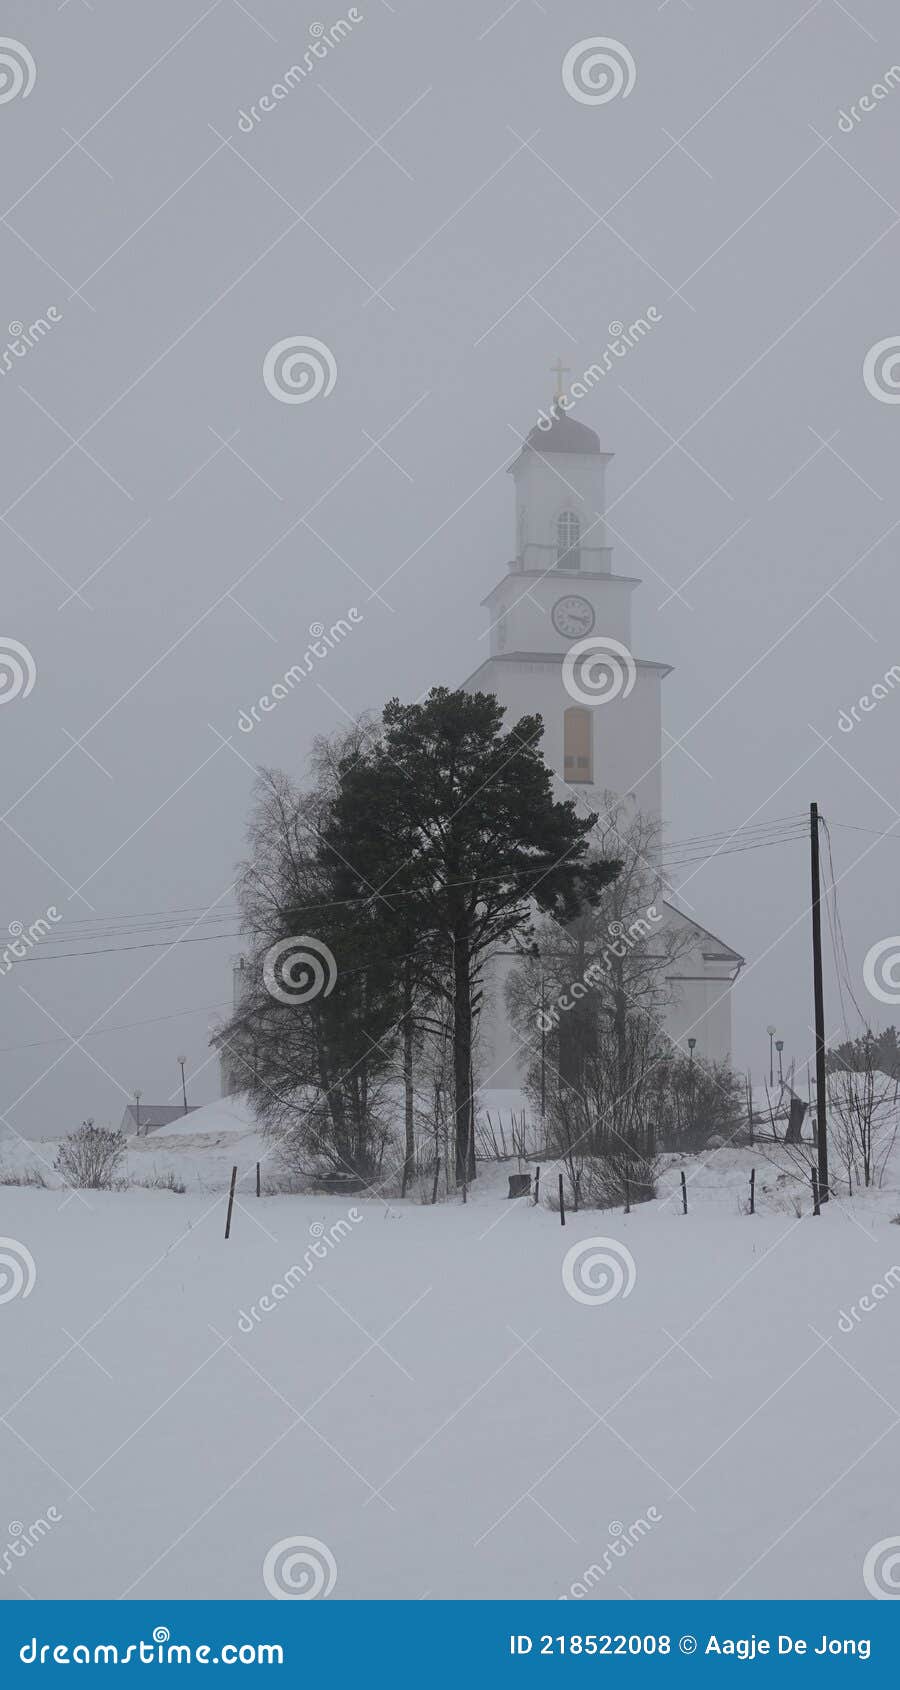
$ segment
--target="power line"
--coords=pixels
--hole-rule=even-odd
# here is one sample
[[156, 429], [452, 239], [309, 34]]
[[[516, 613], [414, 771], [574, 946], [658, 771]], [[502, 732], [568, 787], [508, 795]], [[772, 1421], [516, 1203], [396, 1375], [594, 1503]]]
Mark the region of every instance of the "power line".
[[857, 824], [844, 823], [832, 820], [831, 826], [852, 831], [860, 831], [878, 838], [889, 839], [893, 842], [900, 842], [900, 834], [894, 828], [886, 830], [879, 830], [867, 828]]
[[16, 960], [19, 962], [33, 962], [74, 959], [79, 957], [118, 954], [151, 948], [174, 948], [180, 944], [203, 943], [224, 939], [239, 939], [246, 936], [240, 932], [234, 933], [203, 935], [191, 938], [185, 937], [173, 940], [161, 940], [145, 943], [57, 953], [42, 953], [36, 949], [34, 954]]
[[[185, 918], [186, 912], [173, 912], [170, 918], [161, 912], [144, 912], [148, 918], [156, 915], [161, 919], [142, 927], [120, 927], [85, 921], [72, 924], [79, 930], [69, 936], [62, 932], [55, 934], [56, 944], [86, 942], [88, 948], [51, 952], [36, 948], [33, 954], [17, 960], [30, 962], [64, 960], [71, 958], [125, 953], [146, 949], [174, 948], [178, 945], [247, 938], [248, 934], [241, 930], [146, 941], [131, 944], [90, 947], [91, 939], [124, 937], [132, 933], [169, 929]], [[729, 834], [716, 834], [684, 839], [670, 847], [664, 854], [665, 871], [686, 867], [693, 863], [783, 844], [804, 837], [800, 823], [787, 816], [779, 821], [735, 829]], [[295, 906], [290, 913], [297, 917], [332, 909], [369, 906], [379, 894], [362, 893], [351, 897]], [[547, 871], [543, 863], [485, 878], [494, 881], [531, 876], [542, 878]], [[234, 913], [212, 916], [207, 912], [190, 922], [235, 920]], [[419, 896], [417, 889], [398, 889], [389, 895], [393, 898]], [[479, 884], [473, 879], [446, 882], [446, 889]], [[586, 865], [580, 860], [563, 866], [577, 871]]]
[[831, 902], [826, 905], [834, 955], [835, 968], [845, 1034], [851, 1036], [844, 1001], [844, 985], [863, 1026], [867, 1023], [855, 994], [845, 936], [838, 903], [837, 882], [834, 870], [832, 843], [828, 822], [823, 817], [822, 822], [826, 838], [830, 881]]
[[[138, 1020], [130, 1023], [116, 1024], [106, 1028], [93, 1029], [79, 1036], [79, 1040], [85, 1037], [97, 1037], [104, 1036], [108, 1033], [119, 1032], [178, 1018], [185, 1015], [204, 1013], [208, 1014], [220, 1009], [229, 1007], [227, 1000], [223, 1000], [216, 1004], [182, 1009], [160, 1016]], [[36, 1040], [0, 1047], [0, 1054], [3, 1054], [67, 1042], [66, 1036]]]

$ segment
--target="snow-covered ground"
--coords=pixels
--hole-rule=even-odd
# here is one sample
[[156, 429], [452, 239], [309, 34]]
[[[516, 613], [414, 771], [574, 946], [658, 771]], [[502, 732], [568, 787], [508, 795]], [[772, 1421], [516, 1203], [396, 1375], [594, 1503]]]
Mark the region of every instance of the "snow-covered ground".
[[[123, 1177], [140, 1184], [170, 1173], [192, 1193], [218, 1192], [227, 1186], [233, 1164], [239, 1167], [243, 1188], [255, 1190], [255, 1164], [259, 1159], [274, 1185], [277, 1167], [272, 1145], [263, 1139], [247, 1101], [242, 1097], [227, 1097], [197, 1109], [156, 1132], [128, 1138]], [[10, 1136], [0, 1139], [0, 1169], [36, 1170], [51, 1184], [56, 1183], [53, 1166], [59, 1147], [59, 1140], [28, 1141]]]
[[[3, 1523], [0, 1527], [0, 1597], [267, 1597], [261, 1568], [271, 1546], [292, 1536], [318, 1538], [336, 1558], [336, 1598], [700, 1596], [865, 1598], [861, 1564], [871, 1545], [900, 1531], [900, 1228], [897, 1166], [880, 1193], [834, 1203], [816, 1220], [804, 1192], [802, 1219], [758, 1151], [723, 1151], [687, 1166], [691, 1212], [681, 1215], [675, 1163], [665, 1173], [665, 1197], [634, 1212], [569, 1216], [505, 1199], [507, 1167], [485, 1168], [468, 1205], [282, 1196], [256, 1199], [245, 1184], [226, 1243], [222, 1191], [83, 1193], [0, 1186], [0, 1232], [34, 1258], [34, 1287], [1, 1305]], [[575, 1300], [562, 1279], [566, 1253], [599, 1236], [624, 1272], [620, 1293], [604, 1302]], [[181, 1154], [232, 1160], [235, 1143], [254, 1149], [243, 1118], [226, 1146], [197, 1150], [195, 1115]], [[170, 1167], [171, 1134], [130, 1155]], [[741, 1213], [751, 1161], [758, 1167], [760, 1214]]]

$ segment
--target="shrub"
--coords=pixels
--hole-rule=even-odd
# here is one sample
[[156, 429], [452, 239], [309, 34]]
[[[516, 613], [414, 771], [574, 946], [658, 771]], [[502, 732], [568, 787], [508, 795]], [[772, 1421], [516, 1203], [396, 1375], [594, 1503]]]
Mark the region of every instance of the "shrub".
[[[628, 1146], [593, 1157], [586, 1157], [577, 1168], [566, 1168], [566, 1209], [612, 1209], [652, 1201], [657, 1195], [659, 1161]], [[543, 1204], [554, 1212], [559, 1211], [559, 1198], [555, 1179], [551, 1179], [550, 1187]]]
[[24, 1169], [0, 1169], [0, 1185], [26, 1187], [47, 1188], [47, 1181], [41, 1169], [35, 1166]]
[[68, 1135], [61, 1145], [54, 1166], [67, 1185], [81, 1189], [106, 1190], [116, 1188], [118, 1171], [125, 1155], [126, 1141], [123, 1132], [99, 1128], [88, 1121], [77, 1131]]
[[169, 1169], [164, 1172], [154, 1171], [151, 1175], [139, 1180], [132, 1182], [136, 1187], [152, 1190], [166, 1190], [178, 1194], [185, 1194], [187, 1188], [185, 1184], [177, 1178], [173, 1170]]
[[657, 1194], [658, 1161], [655, 1157], [643, 1155], [635, 1150], [624, 1148], [611, 1151], [604, 1156], [593, 1159], [584, 1167], [581, 1181], [580, 1198], [585, 1207], [605, 1209], [630, 1206], [653, 1200]]

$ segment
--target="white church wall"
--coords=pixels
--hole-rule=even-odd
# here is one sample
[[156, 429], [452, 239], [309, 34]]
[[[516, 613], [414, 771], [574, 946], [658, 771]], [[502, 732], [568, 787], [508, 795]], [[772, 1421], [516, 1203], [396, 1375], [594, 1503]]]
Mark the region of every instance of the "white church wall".
[[684, 1051], [688, 1050], [687, 1039], [693, 1036], [697, 1041], [695, 1056], [706, 1061], [719, 1062], [730, 1059], [732, 1046], [732, 1009], [730, 975], [720, 977], [700, 976], [679, 979], [675, 984], [676, 997], [666, 1016], [666, 1030], [673, 1041]]
[[562, 684], [561, 666], [554, 662], [507, 661], [486, 664], [463, 684], [468, 691], [495, 692], [506, 709], [505, 725], [507, 729], [524, 714], [541, 713], [546, 728], [540, 745], [545, 759], [557, 776], [554, 794], [557, 800], [569, 794], [587, 796], [599, 806], [602, 791], [632, 794], [644, 815], [658, 815], [661, 808], [661, 770], [660, 766], [661, 714], [659, 676], [653, 668], [639, 666], [634, 689], [627, 698], [621, 697], [591, 708], [593, 783], [568, 785], [564, 780], [564, 713], [574, 702]]
[[605, 473], [610, 454], [567, 454], [561, 467], [556, 453], [543, 458], [539, 444], [535, 451], [521, 456], [512, 468], [516, 483], [518, 554], [526, 568], [544, 570], [551, 566], [555, 557], [557, 519], [564, 511], [572, 510], [580, 517], [583, 536], [584, 568], [609, 572], [610, 566], [606, 530], [602, 515], [605, 508]]
[[596, 576], [553, 569], [536, 579], [518, 574], [508, 574], [488, 597], [491, 655], [517, 651], [558, 653], [562, 658], [572, 645], [572, 637], [555, 628], [552, 616], [554, 605], [572, 603], [587, 599], [594, 614], [592, 634], [612, 638], [631, 649], [631, 598], [636, 583], [628, 577], [602, 576], [602, 594], [598, 602]]

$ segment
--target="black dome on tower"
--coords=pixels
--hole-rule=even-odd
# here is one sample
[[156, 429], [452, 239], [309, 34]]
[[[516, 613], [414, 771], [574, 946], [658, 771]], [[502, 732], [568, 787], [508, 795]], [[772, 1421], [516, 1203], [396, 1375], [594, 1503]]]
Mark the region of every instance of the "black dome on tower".
[[527, 438], [526, 445], [541, 453], [558, 453], [603, 455], [603, 450], [598, 436], [593, 429], [562, 412], [554, 404], [550, 413], [550, 426], [545, 428], [538, 424], [533, 427]]

